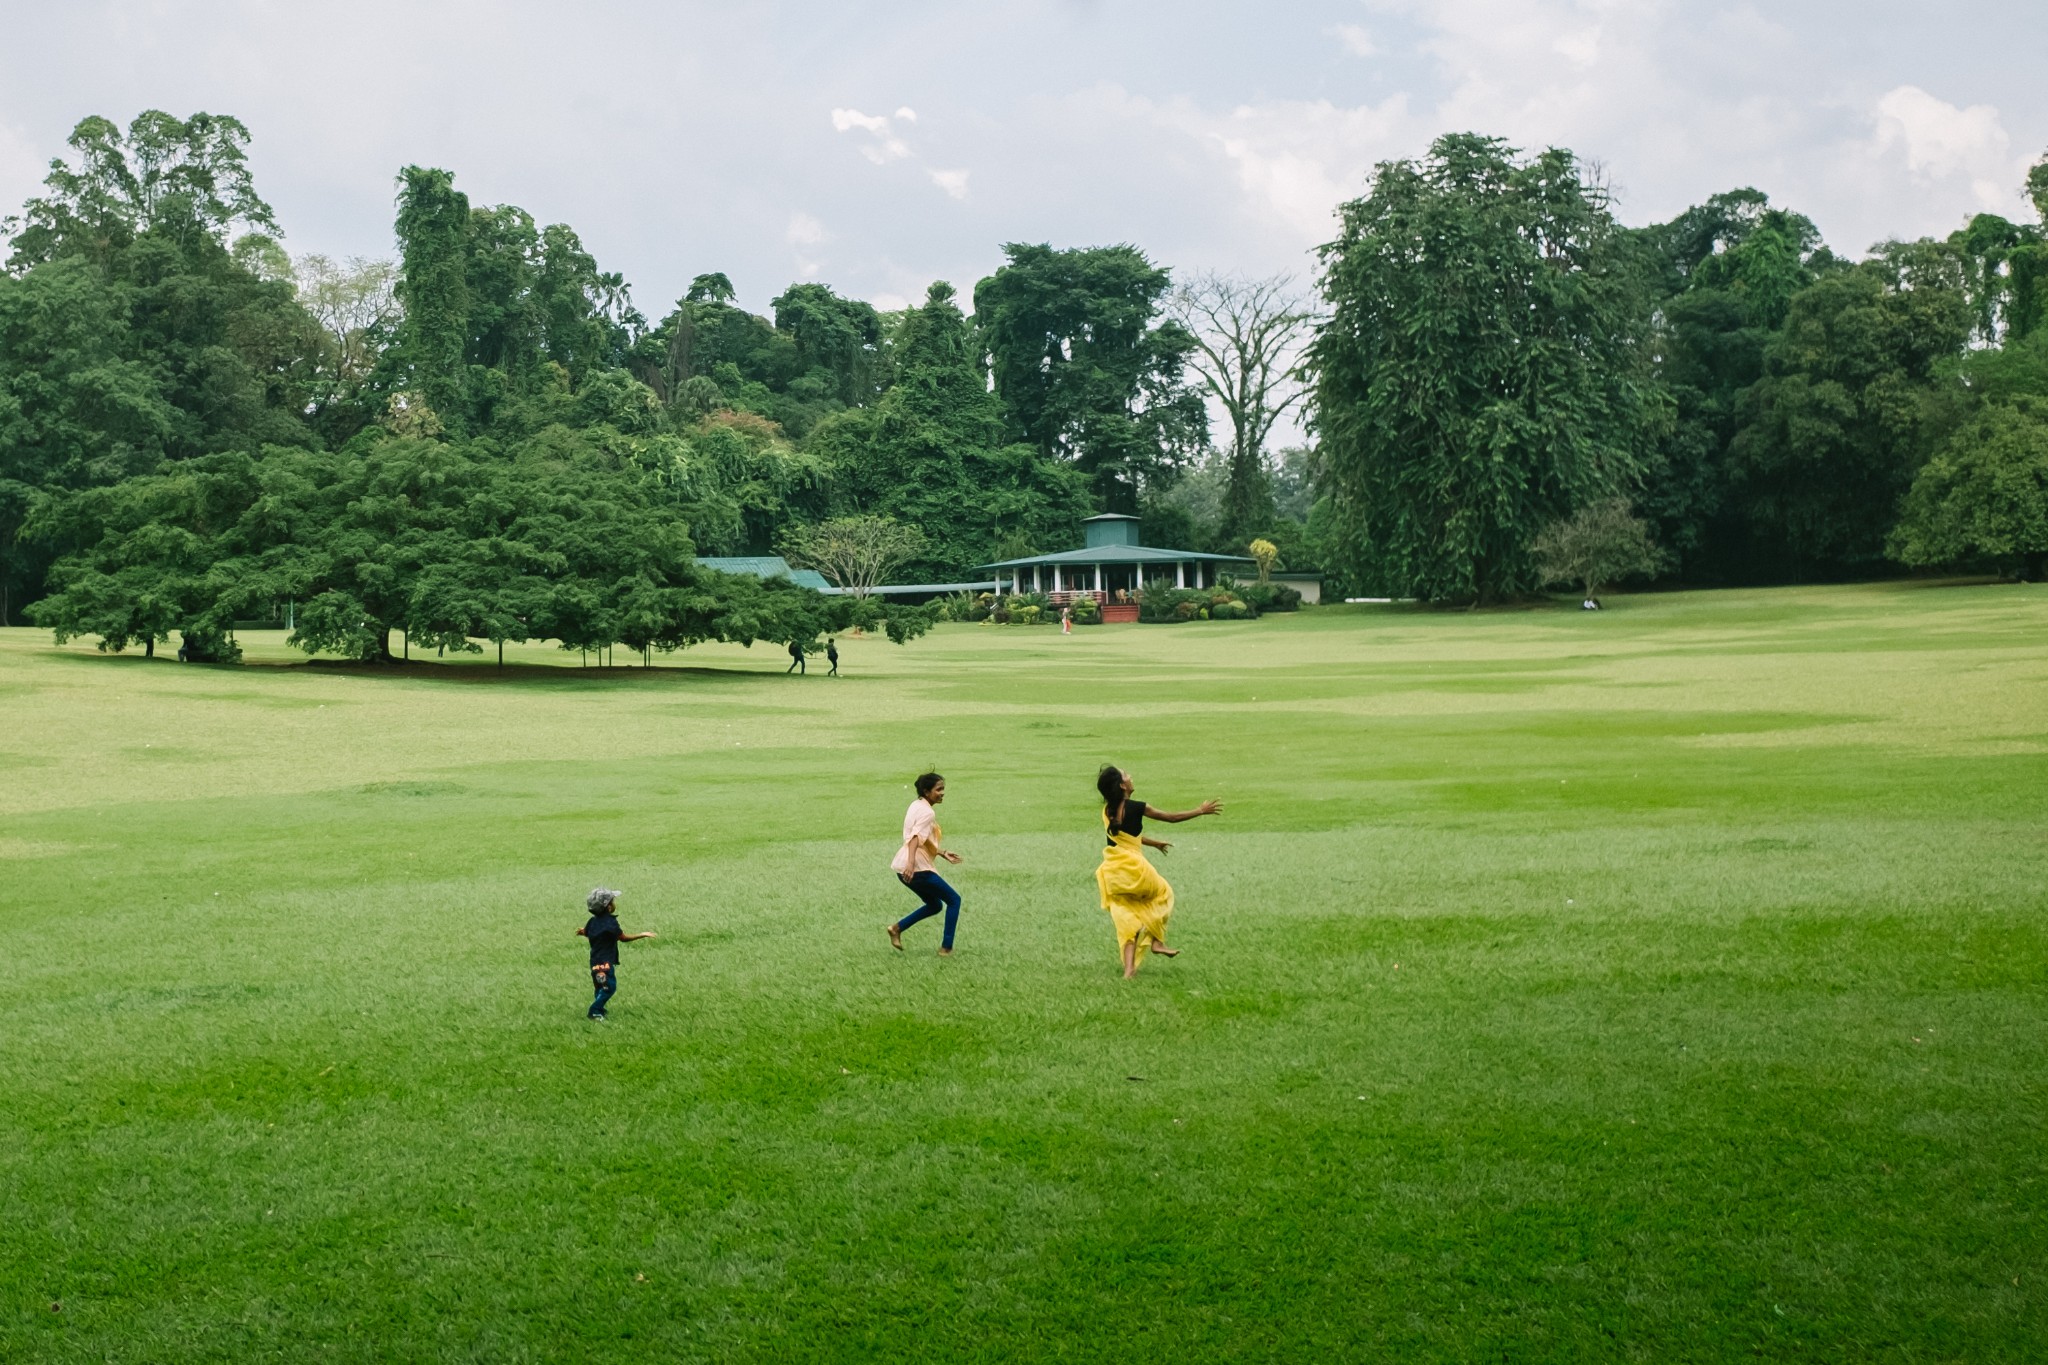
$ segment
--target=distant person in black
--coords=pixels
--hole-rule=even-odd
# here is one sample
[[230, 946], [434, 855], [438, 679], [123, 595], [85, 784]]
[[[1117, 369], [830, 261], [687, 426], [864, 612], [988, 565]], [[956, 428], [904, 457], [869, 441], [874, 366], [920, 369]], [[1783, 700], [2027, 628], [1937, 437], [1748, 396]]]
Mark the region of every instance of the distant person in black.
[[828, 676], [838, 676], [839, 653], [836, 648], [836, 638], [828, 638], [826, 652], [830, 665]]
[[808, 674], [805, 665], [805, 652], [801, 641], [792, 640], [788, 647], [788, 652], [792, 659], [792, 663], [786, 672], [796, 672], [800, 675]]
[[595, 996], [587, 1015], [592, 1020], [607, 1019], [606, 1005], [616, 992], [620, 943], [656, 937], [653, 931], [629, 934], [623, 933], [615, 914], [618, 892], [607, 888], [597, 888], [590, 893], [586, 903], [591, 918], [575, 932], [588, 939], [590, 968]]

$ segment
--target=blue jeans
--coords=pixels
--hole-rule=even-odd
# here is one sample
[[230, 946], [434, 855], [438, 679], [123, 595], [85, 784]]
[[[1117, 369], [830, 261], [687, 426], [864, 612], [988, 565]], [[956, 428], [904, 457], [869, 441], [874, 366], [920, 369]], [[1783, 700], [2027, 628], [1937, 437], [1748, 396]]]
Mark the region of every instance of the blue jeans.
[[607, 1004], [617, 990], [617, 964], [592, 964], [591, 969], [594, 991], [594, 998], [588, 1013], [592, 1019], [605, 1016]]
[[906, 884], [923, 902], [922, 906], [900, 920], [895, 927], [900, 932], [945, 909], [945, 920], [942, 947], [949, 950], [953, 947], [955, 932], [961, 904], [960, 895], [933, 871], [920, 871], [912, 876]]

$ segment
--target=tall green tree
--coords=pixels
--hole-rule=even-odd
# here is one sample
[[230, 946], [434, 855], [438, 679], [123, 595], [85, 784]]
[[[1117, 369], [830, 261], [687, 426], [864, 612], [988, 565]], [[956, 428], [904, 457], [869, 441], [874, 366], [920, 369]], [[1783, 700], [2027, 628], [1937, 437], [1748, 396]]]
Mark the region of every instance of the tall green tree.
[[467, 196], [455, 189], [451, 173], [414, 165], [401, 171], [396, 229], [400, 250], [400, 277], [395, 292], [404, 312], [393, 354], [397, 387], [416, 392], [451, 430], [460, 430], [467, 422], [467, 345], [471, 324], [467, 265], [470, 231], [470, 208]]
[[1879, 565], [1901, 498], [1943, 433], [1940, 421], [1944, 367], [1962, 355], [1973, 322], [1961, 255], [1944, 242], [1888, 243], [1875, 257], [1824, 276], [1793, 298], [1784, 327], [1765, 352], [1765, 374], [1741, 395], [1740, 427], [1729, 447], [1731, 496], [1746, 528], [1752, 570], [1772, 577], [1869, 571]]
[[1554, 148], [1524, 160], [1500, 139], [1459, 133], [1438, 139], [1424, 160], [1381, 163], [1366, 196], [1341, 206], [1341, 234], [1321, 249], [1321, 285], [1329, 316], [1308, 352], [1314, 391], [1312, 414], [1346, 567], [1383, 591], [1437, 600], [1491, 600], [1537, 586], [1529, 546], [1542, 527], [1586, 504], [1631, 490], [1647, 458], [1662, 414], [1646, 342], [1652, 312], [1640, 252], [1611, 215], [1608, 199], [1569, 152]]
[[873, 398], [882, 330], [879, 316], [870, 303], [842, 298], [824, 284], [802, 283], [791, 286], [773, 301], [775, 328], [793, 339], [799, 360], [808, 370], [820, 370], [828, 377], [837, 400], [850, 408]]
[[1005, 414], [977, 367], [975, 337], [948, 284], [937, 282], [899, 328], [895, 353], [898, 381], [875, 404], [838, 415], [819, 426], [809, 447], [829, 468], [835, 497], [846, 512], [884, 516], [922, 531], [925, 549], [904, 570], [922, 579], [956, 579], [997, 558], [998, 545], [1020, 543], [1040, 546], [1065, 545], [1079, 519], [1092, 511], [1087, 474], [1008, 437]]
[[1991, 565], [2008, 574], [2038, 581], [2048, 574], [2048, 402], [2024, 397], [2013, 402], [1988, 404], [1917, 473], [1888, 546], [1891, 556], [1908, 565], [1931, 567]]
[[838, 297], [822, 286], [794, 286], [778, 300], [778, 314], [806, 339], [734, 304], [732, 287], [723, 275], [704, 275], [694, 281], [688, 295], [633, 349], [633, 369], [686, 421], [723, 408], [751, 412], [774, 420], [792, 439], [803, 440], [820, 421], [847, 406], [842, 392], [861, 402], [872, 396], [878, 363], [873, 309]]
[[205, 237], [226, 243], [237, 225], [256, 233], [279, 234], [273, 211], [256, 193], [245, 155], [250, 132], [237, 119], [200, 112], [182, 120], [152, 109], [135, 117], [126, 130], [98, 115], [81, 120], [68, 139], [74, 160], [53, 159], [45, 182], [46, 194], [28, 200], [21, 215], [1, 223], [13, 238], [9, 269], [17, 272], [65, 256], [83, 256], [101, 264], [145, 233], [154, 231], [174, 239]]
[[1739, 424], [1739, 395], [1763, 375], [1765, 351], [1785, 319], [1793, 296], [1827, 270], [1841, 268], [1805, 216], [1772, 207], [1761, 191], [1741, 189], [1714, 196], [1671, 221], [1637, 234], [1649, 251], [1652, 276], [1664, 291], [1653, 338], [1658, 374], [1673, 400], [1673, 420], [1663, 432], [1638, 500], [1687, 577], [1714, 579], [1744, 576], [1746, 536], [1730, 499], [1729, 448]]
[[270, 238], [244, 234], [239, 253], [228, 240], [238, 226], [274, 232], [275, 220], [250, 183], [242, 149], [248, 135], [238, 122], [201, 114], [182, 121], [153, 111], [136, 119], [125, 133], [105, 119], [86, 119], [73, 134], [74, 162], [54, 161], [42, 194], [8, 225], [15, 233], [8, 275], [0, 275], [0, 621], [10, 619], [16, 602], [39, 592], [43, 567], [66, 546], [23, 537], [24, 522], [38, 498], [105, 484], [152, 467], [157, 460], [315, 439], [303, 419], [314, 403], [318, 326], [294, 301], [289, 280], [266, 277], [279, 253], [246, 249]]
[[172, 442], [178, 419], [152, 366], [137, 355], [128, 323], [130, 291], [112, 285], [89, 259], [75, 257], [46, 263], [17, 278], [0, 274], [0, 625], [12, 624], [12, 608], [24, 592], [34, 595], [50, 556], [47, 548], [21, 536], [39, 497], [111, 483], [154, 466]]
[[976, 330], [1014, 439], [1032, 444], [1045, 458], [1071, 460], [1088, 475], [1098, 499], [1111, 511], [1136, 512], [1139, 489], [1147, 480], [1168, 476], [1207, 444], [1207, 413], [1201, 395], [1183, 380], [1187, 359], [1196, 343], [1183, 326], [1160, 315], [1172, 278], [1134, 246], [1056, 250], [1050, 246], [1012, 243], [1003, 247], [1008, 263], [975, 286]]

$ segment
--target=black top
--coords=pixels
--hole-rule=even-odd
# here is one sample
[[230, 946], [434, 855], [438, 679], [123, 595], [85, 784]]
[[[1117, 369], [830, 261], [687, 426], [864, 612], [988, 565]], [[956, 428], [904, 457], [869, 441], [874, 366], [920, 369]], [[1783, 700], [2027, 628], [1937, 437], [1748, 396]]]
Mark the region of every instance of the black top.
[[836, 642], [828, 641], [826, 652], [828, 658], [835, 660], [839, 657], [836, 648]]
[[1143, 820], [1146, 807], [1145, 802], [1133, 795], [1126, 798], [1123, 805], [1121, 820], [1113, 820], [1106, 840], [1106, 844], [1114, 844], [1114, 834], [1118, 832], [1129, 834], [1135, 837], [1142, 835]]
[[617, 965], [619, 961], [619, 943], [621, 928], [614, 914], [601, 914], [590, 917], [584, 931], [590, 946], [590, 966]]

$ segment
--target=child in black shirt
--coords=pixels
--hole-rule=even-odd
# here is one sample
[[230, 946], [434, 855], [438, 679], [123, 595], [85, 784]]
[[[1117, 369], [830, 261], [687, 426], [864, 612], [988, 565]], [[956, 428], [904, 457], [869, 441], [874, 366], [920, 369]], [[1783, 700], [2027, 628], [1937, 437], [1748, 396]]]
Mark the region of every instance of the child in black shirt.
[[618, 891], [600, 887], [590, 893], [586, 903], [591, 917], [575, 934], [588, 938], [590, 968], [594, 989], [594, 998], [588, 1013], [590, 1020], [603, 1020], [607, 1018], [606, 1006], [616, 991], [620, 943], [656, 937], [653, 931], [629, 934], [623, 933], [615, 914]]

